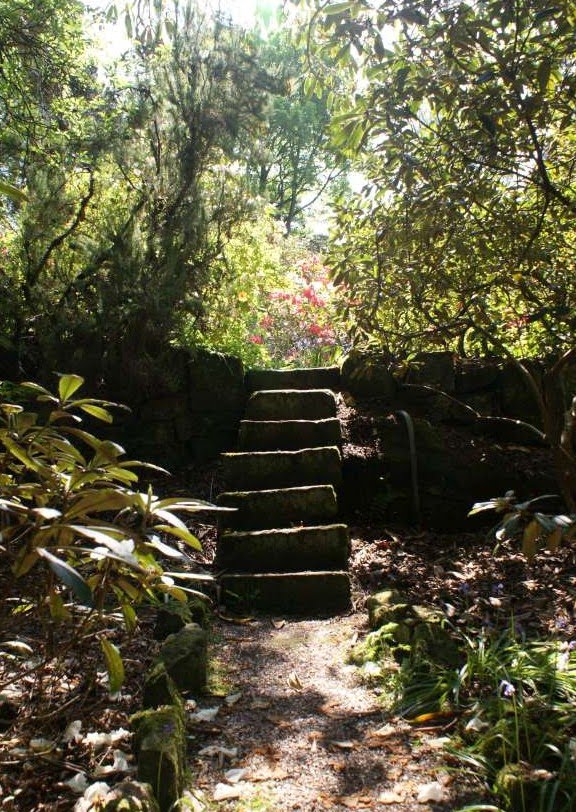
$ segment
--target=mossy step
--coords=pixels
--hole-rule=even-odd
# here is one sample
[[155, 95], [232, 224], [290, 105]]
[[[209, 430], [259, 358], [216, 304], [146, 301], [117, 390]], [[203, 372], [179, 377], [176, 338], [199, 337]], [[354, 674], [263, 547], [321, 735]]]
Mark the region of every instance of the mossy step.
[[342, 480], [341, 457], [339, 449], [335, 446], [310, 448], [293, 451], [260, 451], [233, 453], [226, 453], [222, 455], [225, 481], [229, 490], [243, 488], [251, 490], [261, 488], [279, 488], [308, 485], [329, 484], [339, 488]]
[[239, 606], [243, 608], [297, 615], [323, 614], [334, 614], [347, 611], [351, 604], [349, 575], [345, 572], [325, 571], [309, 572], [311, 571], [287, 573], [232, 573], [221, 576], [222, 600], [229, 607]]
[[317, 420], [254, 421], [250, 420], [241, 420], [238, 444], [241, 451], [291, 450], [328, 446], [339, 446], [342, 442], [340, 421], [334, 418]]
[[246, 387], [250, 391], [278, 389], [327, 389], [338, 390], [340, 386], [340, 368], [336, 366], [326, 367], [290, 369], [252, 369], [247, 372], [245, 380]]
[[302, 569], [311, 570], [343, 570], [347, 568], [350, 543], [348, 529], [344, 524], [329, 525], [295, 528], [273, 529], [249, 532], [234, 532], [222, 534], [218, 541], [215, 565], [217, 569], [231, 570], [239, 573], [247, 571], [255, 573], [297, 571]]
[[314, 525], [333, 521], [337, 514], [337, 504], [335, 490], [331, 485], [317, 485], [311, 486], [265, 490], [228, 492], [220, 494], [217, 499], [218, 506], [236, 508], [235, 512], [223, 512], [220, 521], [220, 527], [239, 530], [267, 529], [297, 525]]
[[276, 389], [255, 391], [249, 398], [246, 409], [245, 418], [252, 420], [266, 420], [264, 421], [303, 419], [313, 420], [331, 418], [335, 417], [337, 411], [335, 395], [330, 389], [311, 389], [307, 390], [289, 389]]

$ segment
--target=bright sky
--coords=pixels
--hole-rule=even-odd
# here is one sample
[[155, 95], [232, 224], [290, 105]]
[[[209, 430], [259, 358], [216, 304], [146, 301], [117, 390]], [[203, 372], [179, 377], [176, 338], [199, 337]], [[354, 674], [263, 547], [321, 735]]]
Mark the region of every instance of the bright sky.
[[[231, 17], [236, 24], [249, 28], [254, 25], [257, 10], [264, 11], [273, 11], [278, 8], [281, 0], [208, 0], [204, 4], [220, 10]], [[135, 0], [116, 0], [115, 4], [118, 11], [118, 23], [114, 25], [106, 25], [99, 32], [99, 38], [102, 43], [103, 50], [112, 56], [117, 56], [128, 48], [124, 18], [124, 8], [135, 4]], [[89, 9], [98, 10], [103, 10], [111, 5], [112, 0], [84, 0]]]

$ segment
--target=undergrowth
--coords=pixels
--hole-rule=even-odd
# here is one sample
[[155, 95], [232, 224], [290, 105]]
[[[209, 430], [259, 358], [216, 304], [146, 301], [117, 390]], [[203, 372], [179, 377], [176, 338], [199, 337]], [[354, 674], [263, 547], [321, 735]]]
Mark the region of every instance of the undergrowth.
[[[483, 630], [476, 635], [454, 631], [461, 657], [458, 667], [440, 662], [431, 647], [396, 645], [381, 629], [371, 633], [353, 655], [355, 662], [380, 662], [385, 692], [392, 700], [393, 710], [417, 722], [443, 718], [457, 720], [447, 751], [460, 767], [481, 777], [493, 792], [500, 806], [488, 808], [517, 812], [570, 812], [576, 806], [576, 642], [562, 642], [553, 639], [530, 641], [517, 635], [513, 621], [506, 629], [497, 633]], [[397, 665], [390, 668], [385, 666], [396, 661]]]

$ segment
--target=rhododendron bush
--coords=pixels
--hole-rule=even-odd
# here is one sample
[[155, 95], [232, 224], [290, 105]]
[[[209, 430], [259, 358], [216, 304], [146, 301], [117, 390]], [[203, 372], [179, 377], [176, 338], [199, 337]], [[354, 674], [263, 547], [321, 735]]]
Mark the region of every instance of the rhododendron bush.
[[185, 346], [201, 346], [238, 356], [249, 366], [305, 366], [329, 363], [338, 358], [346, 343], [344, 324], [337, 315], [337, 300], [342, 298], [343, 291], [331, 282], [331, 274], [319, 255], [310, 251], [303, 239], [293, 235], [286, 238], [277, 223], [264, 211], [258, 221], [243, 228], [227, 245], [218, 288], [199, 305], [199, 312], [187, 315], [175, 340]]
[[256, 329], [250, 336], [250, 341], [262, 347], [267, 353], [267, 360], [273, 365], [315, 365], [329, 362], [338, 356], [344, 343], [344, 331], [336, 319], [335, 307], [338, 290], [331, 282], [328, 268], [324, 265], [318, 255], [312, 254], [295, 264], [294, 269], [286, 274], [285, 287], [267, 292], [266, 311], [259, 321]]

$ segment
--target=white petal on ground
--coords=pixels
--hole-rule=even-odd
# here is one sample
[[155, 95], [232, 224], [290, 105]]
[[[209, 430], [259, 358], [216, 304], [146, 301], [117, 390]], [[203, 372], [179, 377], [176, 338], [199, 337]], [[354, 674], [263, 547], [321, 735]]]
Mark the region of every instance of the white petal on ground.
[[241, 789], [237, 786], [233, 786], [222, 783], [218, 783], [216, 786], [213, 797], [214, 801], [220, 801], [237, 798], [241, 797]]
[[229, 784], [235, 784], [242, 780], [247, 774], [248, 770], [244, 768], [235, 768], [229, 770], [224, 773], [224, 777]]
[[34, 752], [39, 753], [44, 752], [48, 752], [55, 749], [57, 745], [55, 741], [45, 738], [32, 738], [29, 743], [29, 749]]
[[197, 711], [194, 713], [190, 714], [189, 719], [193, 721], [204, 721], [206, 722], [213, 721], [216, 717], [220, 709], [219, 707], [214, 707], [212, 708], [208, 708]]
[[420, 803], [425, 803], [440, 802], [445, 800], [445, 790], [439, 782], [431, 782], [420, 787], [417, 797], [417, 801]]
[[69, 723], [64, 732], [61, 740], [66, 743], [79, 740], [82, 738], [80, 733], [82, 726], [82, 720], [76, 720]]
[[67, 780], [63, 782], [73, 792], [80, 795], [84, 793], [87, 788], [88, 788], [89, 784], [86, 774], [83, 772], [77, 772], [74, 776]]

